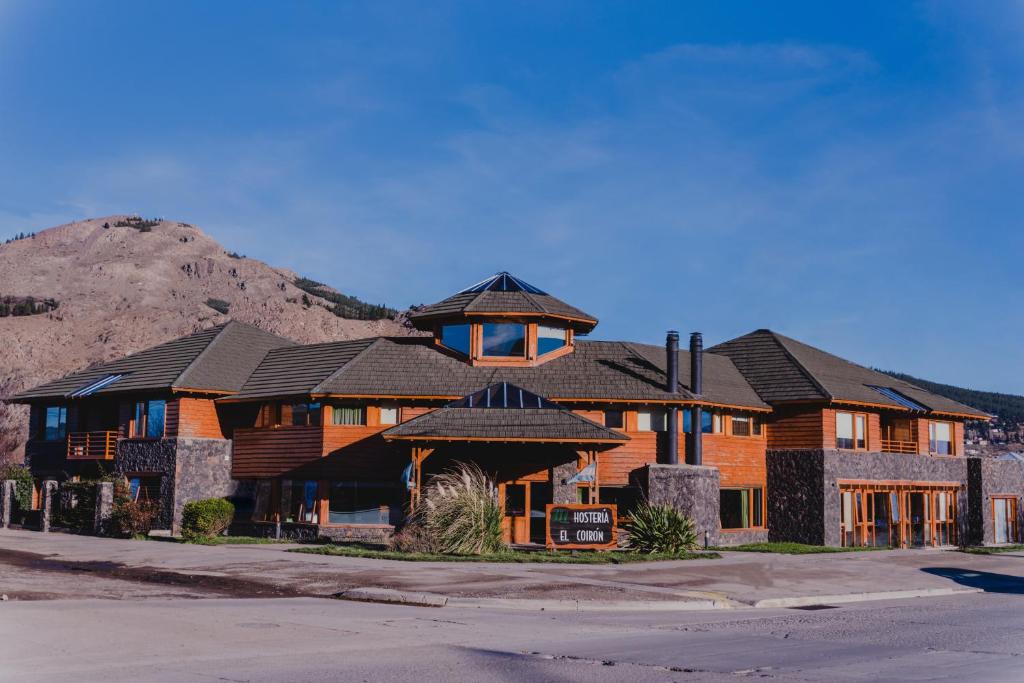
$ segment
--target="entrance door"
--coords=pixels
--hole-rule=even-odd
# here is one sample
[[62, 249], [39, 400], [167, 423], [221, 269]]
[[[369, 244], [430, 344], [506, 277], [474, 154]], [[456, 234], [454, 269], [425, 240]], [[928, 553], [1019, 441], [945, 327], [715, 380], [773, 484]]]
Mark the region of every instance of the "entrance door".
[[908, 494], [909, 501], [910, 547], [923, 547], [929, 542], [927, 530], [928, 526], [926, 494], [918, 492], [912, 492]]
[[998, 544], [1010, 543], [1016, 541], [1016, 499], [1003, 497], [993, 498], [994, 542]]
[[530, 489], [527, 483], [510, 482], [502, 485], [504, 490], [503, 496], [505, 517], [503, 521], [503, 528], [505, 536], [507, 542], [520, 544], [530, 542], [530, 517], [528, 516], [529, 508]]
[[529, 498], [530, 521], [529, 526], [529, 541], [533, 543], [544, 544], [546, 540], [546, 505], [553, 502], [552, 497], [552, 484], [548, 482], [531, 482], [529, 485], [530, 489]]
[[891, 499], [888, 493], [882, 493], [876, 492], [871, 494], [872, 496], [873, 520], [874, 524], [873, 545], [876, 547], [888, 547], [894, 544], [892, 518], [890, 503]]

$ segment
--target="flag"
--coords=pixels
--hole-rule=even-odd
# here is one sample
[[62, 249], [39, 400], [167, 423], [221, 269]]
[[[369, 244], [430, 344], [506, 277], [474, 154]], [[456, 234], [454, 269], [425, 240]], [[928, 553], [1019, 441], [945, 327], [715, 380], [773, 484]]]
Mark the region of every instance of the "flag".
[[581, 483], [591, 483], [596, 480], [597, 468], [596, 462], [592, 462], [586, 466], [576, 474], [566, 480], [566, 484]]
[[411, 490], [415, 488], [415, 483], [413, 480], [413, 464], [411, 461], [404, 470], [401, 476], [401, 480], [407, 489]]

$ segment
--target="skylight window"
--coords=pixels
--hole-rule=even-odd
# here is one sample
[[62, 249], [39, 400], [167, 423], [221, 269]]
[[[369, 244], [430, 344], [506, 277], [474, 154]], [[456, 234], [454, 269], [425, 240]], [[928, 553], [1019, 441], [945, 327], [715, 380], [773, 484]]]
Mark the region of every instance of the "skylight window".
[[530, 294], [545, 295], [546, 293], [538, 288], [506, 272], [501, 272], [464, 290], [459, 293], [477, 293], [485, 291], [492, 291], [511, 292], [522, 291]]
[[888, 387], [867, 385], [872, 389], [880, 394], [904, 407], [916, 412], [927, 412], [928, 408], [914, 401], [893, 389]]
[[125, 376], [125, 374], [113, 374], [105, 377], [85, 387], [74, 392], [69, 396], [72, 398], [82, 398], [93, 394], [100, 390], [113, 384]]

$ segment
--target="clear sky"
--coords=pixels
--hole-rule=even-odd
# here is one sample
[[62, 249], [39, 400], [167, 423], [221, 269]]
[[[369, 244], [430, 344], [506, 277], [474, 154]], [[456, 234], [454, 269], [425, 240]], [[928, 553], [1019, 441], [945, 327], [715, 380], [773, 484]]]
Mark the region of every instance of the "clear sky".
[[73, 2], [0, 0], [0, 237], [99, 214], [131, 212], [197, 223], [229, 249], [290, 268], [373, 302], [402, 306], [435, 301], [498, 270], [508, 270], [601, 318], [595, 337], [661, 342], [667, 329], [702, 330], [709, 344], [765, 326], [863, 363], [978, 388], [1024, 392], [1024, 231], [1024, 3], [551, 2], [476, 3], [194, 2]]

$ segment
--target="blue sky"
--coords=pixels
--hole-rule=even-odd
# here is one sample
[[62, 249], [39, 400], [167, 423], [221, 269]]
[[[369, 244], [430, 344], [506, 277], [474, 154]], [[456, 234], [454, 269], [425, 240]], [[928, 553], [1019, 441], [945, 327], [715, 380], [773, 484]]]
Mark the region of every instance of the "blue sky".
[[425, 3], [67, 2], [0, 0], [0, 236], [109, 213], [134, 212], [196, 223], [229, 248], [323, 281], [368, 300], [398, 306], [435, 301], [498, 270], [508, 270], [602, 318], [594, 337], [662, 341], [665, 329], [702, 330], [709, 344], [766, 326], [860, 362], [978, 388], [1024, 392], [1024, 316], [1021, 312], [1024, 196], [1024, 4], [1018, 3], [562, 3]]

